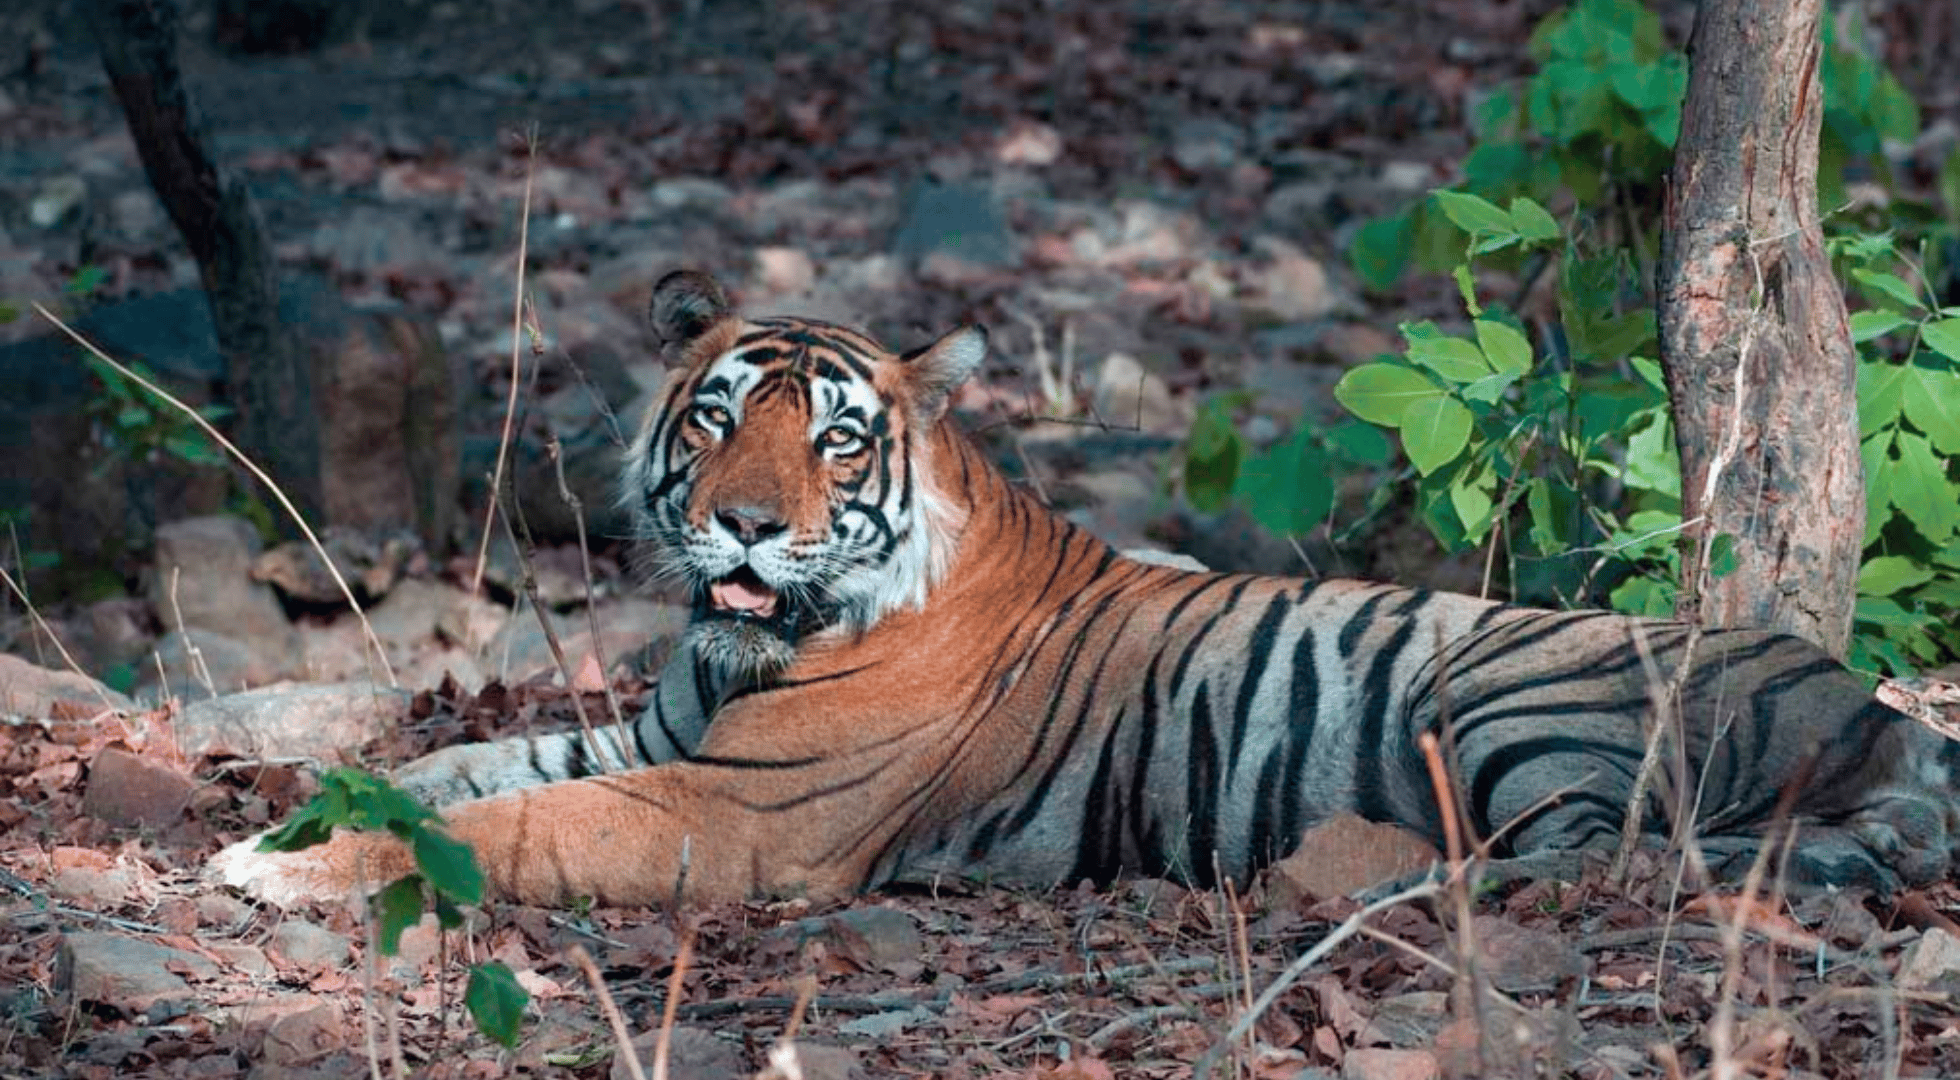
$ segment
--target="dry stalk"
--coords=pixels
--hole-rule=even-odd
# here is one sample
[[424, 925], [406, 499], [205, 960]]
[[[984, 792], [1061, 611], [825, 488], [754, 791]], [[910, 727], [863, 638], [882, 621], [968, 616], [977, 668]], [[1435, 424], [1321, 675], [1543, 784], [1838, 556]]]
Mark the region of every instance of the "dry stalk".
[[486, 519], [480, 542], [469, 591], [471, 597], [478, 596], [484, 574], [493, 523], [498, 511], [496, 493], [501, 491], [513, 431], [521, 374], [520, 347], [524, 332], [524, 301], [526, 266], [528, 255], [528, 225], [533, 192], [536, 159], [537, 131], [534, 123], [527, 140], [527, 161], [524, 197], [520, 218], [520, 231], [515, 272], [512, 337], [510, 359], [510, 385], [490, 487], [493, 496], [486, 511]]
[[683, 931], [668, 984], [668, 990], [656, 1044], [653, 1076], [654, 1080], [668, 1080], [668, 1074], [672, 1034], [684, 975], [691, 958], [693, 934], [691, 929]]
[[[497, 505], [508, 494], [512, 504], [500, 515], [506, 534], [518, 559], [520, 568], [520, 587], [540, 625], [548, 648], [565, 681], [567, 696], [573, 705], [582, 733], [602, 774], [612, 771], [584, 705], [583, 696], [577, 688], [576, 672], [570, 666], [551, 620], [551, 612], [542, 602], [534, 570], [535, 543], [514, 493], [494, 488], [492, 504]], [[627, 745], [623, 740], [619, 747], [622, 761], [627, 760]], [[518, 530], [524, 535], [520, 542]]]
[[[1610, 872], [1611, 881], [1622, 883], [1642, 830], [1647, 793], [1660, 772], [1662, 747], [1669, 733], [1675, 735], [1676, 755], [1686, 755], [1686, 733], [1680, 707], [1685, 684], [1691, 673], [1701, 632], [1699, 626], [1690, 626], [1682, 657], [1671, 681], [1662, 676], [1645, 631], [1640, 623], [1628, 622], [1630, 639], [1642, 664], [1654, 717], [1624, 813], [1620, 843]], [[1668, 785], [1676, 793], [1676, 803], [1671, 814], [1671, 842], [1682, 843], [1690, 831], [1693, 815], [1684, 813], [1679, 801], [1685, 794], [1685, 774], [1680, 774]]]
[[1247, 1034], [1264, 1012], [1311, 968], [1349, 938], [1356, 936], [1367, 918], [1401, 904], [1437, 896], [1439, 887], [1433, 882], [1426, 881], [1368, 904], [1345, 920], [1312, 948], [1299, 956], [1280, 973], [1240, 1016], [1229, 1031], [1206, 1051], [1193, 1066], [1192, 1080], [1205, 1080], [1230, 1048]]
[[592, 570], [584, 519], [582, 501], [570, 487], [566, 477], [561, 443], [554, 433], [547, 436], [546, 451], [554, 466], [557, 485], [560, 496], [572, 514], [576, 526], [592, 655], [600, 673], [605, 700], [616, 728], [622, 761], [628, 760], [627, 747], [631, 745], [631, 737], [613, 686], [597, 620]]
[[36, 627], [54, 646], [64, 662], [73, 673], [83, 677], [109, 713], [117, 713], [119, 709], [104, 691], [100, 683], [88, 675], [79, 665], [32, 603], [23, 587], [4, 567], [0, 565], [0, 581], [4, 581], [12, 593], [21, 600], [30, 618]]
[[200, 648], [184, 622], [178, 597], [182, 567], [172, 566], [168, 596], [172, 613], [177, 629], [185, 644], [186, 654], [190, 662], [193, 677], [202, 685], [210, 696], [217, 697], [218, 692]]
[[647, 1080], [633, 1046], [631, 1034], [606, 986], [602, 975], [587, 951], [581, 945], [573, 944], [566, 951], [567, 955], [583, 972], [598, 999], [600, 1008], [611, 1029], [621, 1056], [633, 1080]]
[[162, 401], [183, 413], [265, 486], [296, 526], [325, 566], [362, 627], [367, 642], [385, 674], [390, 688], [399, 689], [399, 683], [382, 645], [351, 588], [311, 528], [280, 486], [251, 459], [199, 413], [168, 392], [103, 352], [39, 302], [34, 302], [34, 309], [93, 356]]

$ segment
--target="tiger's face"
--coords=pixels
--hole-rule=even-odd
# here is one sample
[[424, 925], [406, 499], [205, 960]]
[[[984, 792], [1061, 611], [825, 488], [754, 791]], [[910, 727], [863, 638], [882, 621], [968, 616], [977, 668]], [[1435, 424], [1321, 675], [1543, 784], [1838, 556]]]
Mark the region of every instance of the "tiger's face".
[[627, 453], [623, 493], [643, 556], [655, 576], [681, 581], [696, 609], [689, 640], [703, 656], [736, 672], [761, 676], [789, 665], [799, 642], [826, 629], [861, 630], [898, 606], [920, 605], [949, 562], [960, 522], [930, 477], [930, 438], [950, 393], [985, 357], [985, 335], [966, 327], [915, 353], [895, 355], [861, 333], [823, 323], [792, 319], [744, 320], [733, 313], [718, 285], [703, 275], [683, 271], [664, 278], [655, 291], [651, 318], [661, 339], [681, 346], [680, 363]]

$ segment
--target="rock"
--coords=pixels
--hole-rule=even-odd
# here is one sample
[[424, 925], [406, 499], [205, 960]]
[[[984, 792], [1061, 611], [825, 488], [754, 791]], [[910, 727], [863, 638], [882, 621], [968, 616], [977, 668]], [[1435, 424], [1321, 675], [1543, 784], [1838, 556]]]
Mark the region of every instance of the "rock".
[[1419, 1049], [1433, 1045], [1437, 1034], [1447, 1020], [1448, 995], [1441, 991], [1418, 991], [1380, 999], [1360, 1040], [1370, 1044], [1384, 1042], [1397, 1049]]
[[413, 227], [411, 216], [398, 210], [357, 203], [332, 216], [302, 241], [309, 253], [336, 269], [370, 275], [397, 273], [408, 268], [443, 269], [451, 266], [451, 258], [442, 246]]
[[1248, 282], [1249, 290], [1242, 302], [1250, 313], [1268, 320], [1286, 323], [1311, 321], [1323, 318], [1339, 308], [1354, 306], [1337, 295], [1322, 264], [1288, 241], [1269, 235], [1254, 239], [1253, 246], [1261, 257]]
[[1061, 136], [1052, 126], [1037, 120], [1022, 117], [1010, 123], [1007, 130], [995, 144], [994, 153], [995, 160], [1002, 165], [1013, 166], [1045, 167], [1054, 163], [1061, 156], [1064, 146]]
[[[1944, 982], [1952, 984], [1960, 980], [1960, 939], [1936, 926], [1927, 929], [1902, 960], [1897, 978], [1897, 986], [1902, 990], [1932, 989], [1936, 983]], [[1946, 988], [1950, 991], [1954, 988], [1950, 985]]]
[[251, 570], [262, 548], [255, 528], [244, 519], [223, 514], [176, 521], [158, 528], [150, 602], [167, 627], [209, 631], [283, 650], [291, 638], [291, 629], [270, 587], [253, 579]]
[[176, 727], [179, 749], [189, 758], [221, 754], [254, 759], [335, 759], [340, 751], [357, 748], [386, 732], [405, 715], [412, 695], [360, 682], [319, 685], [281, 684], [194, 703], [184, 708]]
[[[328, 526], [317, 535], [340, 578], [360, 601], [377, 601], [387, 595], [422, 547], [415, 533], [356, 529], [344, 526]], [[316, 548], [304, 539], [282, 543], [258, 556], [252, 568], [253, 579], [274, 585], [288, 598], [310, 604], [345, 606], [346, 595]]]
[[1413, 833], [1394, 826], [1368, 822], [1354, 815], [1338, 815], [1307, 830], [1298, 849], [1274, 865], [1272, 879], [1277, 903], [1297, 903], [1301, 898], [1326, 899], [1343, 895], [1426, 868], [1441, 857], [1434, 848]]
[[330, 1002], [322, 1001], [317, 1004], [281, 1015], [268, 1026], [260, 1052], [263, 1062], [274, 1067], [289, 1066], [310, 1062], [346, 1046], [350, 1037], [350, 1028], [340, 1009]]
[[107, 688], [92, 678], [70, 671], [57, 671], [40, 667], [22, 658], [0, 653], [0, 712], [32, 718], [47, 718], [54, 715], [57, 703], [84, 715], [108, 709], [124, 712], [135, 712], [134, 703], [127, 697]]
[[[134, 693], [145, 699], [160, 699], [168, 695], [183, 701], [199, 701], [275, 682], [294, 666], [292, 656], [298, 643], [289, 631], [252, 646], [209, 630], [171, 631], [156, 643], [153, 663], [138, 666]], [[283, 650], [277, 655], [268, 655], [271, 648]]]
[[176, 823], [188, 805], [198, 782], [184, 772], [160, 761], [113, 747], [106, 747], [97, 753], [90, 765], [82, 807], [84, 813], [118, 826], [164, 826]]
[[754, 253], [755, 265], [754, 281], [763, 296], [768, 297], [805, 294], [815, 283], [816, 269], [808, 254], [798, 248], [775, 246], [758, 248]]
[[231, 967], [252, 978], [268, 978], [276, 975], [276, 970], [262, 950], [252, 945], [232, 942], [218, 942], [205, 945], [207, 949]]
[[679, 177], [656, 182], [648, 190], [648, 196], [653, 206], [663, 211], [718, 212], [724, 210], [735, 196], [726, 185], [714, 180], [697, 177]]
[[1562, 935], [1525, 928], [1499, 916], [1476, 916], [1472, 923], [1482, 957], [1482, 970], [1497, 989], [1513, 994], [1551, 992], [1583, 976], [1588, 968], [1584, 958]]
[[1163, 380], [1145, 368], [1141, 362], [1127, 353], [1115, 352], [1106, 357], [1099, 370], [1092, 398], [1097, 417], [1109, 425], [1157, 434], [1180, 434], [1190, 425], [1185, 410], [1180, 408]]
[[44, 229], [52, 228], [63, 221], [86, 199], [88, 192], [86, 181], [80, 175], [64, 175], [46, 179], [29, 201], [27, 217], [34, 226]]
[[1246, 134], [1240, 126], [1214, 117], [1198, 116], [1177, 123], [1172, 136], [1171, 156], [1179, 166], [1190, 172], [1230, 169], [1240, 158], [1245, 148]]
[[274, 949], [287, 960], [302, 967], [336, 969], [346, 966], [350, 962], [351, 948], [348, 938], [298, 918], [286, 917], [273, 932], [271, 942]]
[[865, 1080], [869, 1076], [858, 1053], [846, 1047], [800, 1041], [770, 1050], [770, 1062], [774, 1063], [779, 1052], [793, 1056], [797, 1072], [778, 1067], [782, 1075], [799, 1075], [805, 1080]]
[[110, 932], [84, 931], [64, 935], [57, 960], [56, 987], [76, 1002], [106, 1006], [130, 1015], [147, 1014], [155, 1021], [160, 1010], [174, 1016], [189, 1004], [193, 992], [177, 971], [186, 971], [200, 980], [216, 980], [221, 974], [220, 967], [201, 955]]
[[[681, 1025], [672, 1029], [669, 1045], [667, 1080], [721, 1080], [752, 1075], [745, 1056], [736, 1043], [721, 1038], [704, 1028]], [[660, 1037], [660, 1031], [647, 1031], [633, 1040], [632, 1050], [641, 1062], [651, 1063]], [[651, 1075], [651, 1069], [636, 1074], [616, 1051], [609, 1073], [610, 1080], [632, 1080], [637, 1075]]]
[[56, 869], [49, 880], [49, 891], [57, 897], [95, 911], [114, 910], [136, 899], [139, 885], [135, 873], [127, 866], [96, 867], [83, 865], [70, 865]]
[[985, 184], [970, 182], [940, 183], [924, 181], [915, 184], [906, 196], [903, 216], [891, 243], [892, 251], [902, 258], [923, 261], [934, 254], [950, 256], [961, 261], [990, 269], [1015, 265], [1019, 262], [1018, 243]]
[[1427, 1051], [1372, 1048], [1356, 1048], [1348, 1051], [1344, 1058], [1341, 1075], [1344, 1080], [1437, 1080], [1440, 1074], [1436, 1057]]
[[382, 534], [405, 528], [415, 531], [427, 551], [440, 555], [450, 544], [461, 488], [460, 372], [431, 321], [396, 303], [351, 307], [328, 282], [302, 276], [282, 289], [280, 309], [291, 325], [305, 326], [321, 420], [321, 481], [325, 512], [330, 524]]
[[849, 960], [865, 970], [890, 969], [894, 966], [917, 961], [924, 950], [923, 939], [913, 918], [901, 911], [884, 907], [851, 908], [831, 915], [802, 919], [769, 934], [793, 939], [798, 947], [811, 940], [823, 940], [834, 954]]
[[114, 196], [110, 203], [110, 218], [115, 224], [117, 234], [126, 241], [139, 242], [151, 241], [164, 227], [164, 213], [153, 192], [146, 186], [125, 191]]
[[199, 924], [204, 927], [216, 928], [222, 932], [228, 932], [244, 927], [256, 917], [255, 909], [243, 900], [225, 893], [216, 891], [199, 893], [195, 898], [194, 902]]
[[[638, 597], [624, 597], [608, 600], [598, 608], [600, 637], [609, 670], [634, 665], [642, 651], [655, 642], [676, 638], [686, 626], [689, 614], [682, 606]], [[506, 683], [522, 682], [543, 673], [555, 673], [559, 671], [535, 615], [527, 611], [520, 617], [513, 617], [485, 651], [499, 678]], [[585, 614], [581, 611], [550, 616], [567, 661], [576, 670], [592, 652], [592, 638]]]

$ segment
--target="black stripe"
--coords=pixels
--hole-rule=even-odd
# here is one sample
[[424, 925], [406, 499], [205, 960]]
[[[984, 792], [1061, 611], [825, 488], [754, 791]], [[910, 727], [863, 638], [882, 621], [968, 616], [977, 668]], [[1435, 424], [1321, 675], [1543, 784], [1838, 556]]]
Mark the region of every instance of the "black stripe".
[[1192, 878], [1202, 888], [1210, 888], [1219, 884], [1214, 870], [1212, 856], [1216, 851], [1217, 803], [1219, 784], [1217, 749], [1211, 720], [1208, 683], [1201, 680], [1192, 703], [1187, 751], [1187, 777], [1186, 808], [1188, 823], [1185, 847]]
[[1278, 633], [1291, 607], [1283, 591], [1273, 596], [1255, 628], [1249, 646], [1248, 666], [1242, 679], [1233, 711], [1231, 736], [1226, 781], [1229, 786], [1235, 779], [1258, 688], [1270, 661]]

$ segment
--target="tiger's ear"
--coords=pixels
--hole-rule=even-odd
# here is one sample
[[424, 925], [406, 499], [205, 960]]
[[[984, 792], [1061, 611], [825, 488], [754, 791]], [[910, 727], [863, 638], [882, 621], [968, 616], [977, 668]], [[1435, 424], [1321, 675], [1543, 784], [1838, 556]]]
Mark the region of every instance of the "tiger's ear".
[[684, 346], [703, 334], [717, 323], [734, 314], [724, 289], [710, 276], [699, 271], [681, 270], [668, 273], [654, 287], [649, 309], [649, 319], [652, 330], [663, 347]]
[[977, 371], [987, 354], [988, 335], [983, 326], [971, 325], [952, 331], [928, 346], [904, 355], [901, 361], [906, 365], [909, 384], [913, 389], [913, 400], [922, 420], [936, 420], [944, 411], [951, 393]]

